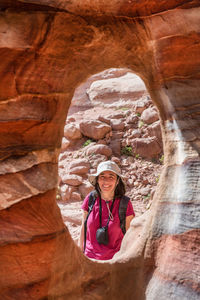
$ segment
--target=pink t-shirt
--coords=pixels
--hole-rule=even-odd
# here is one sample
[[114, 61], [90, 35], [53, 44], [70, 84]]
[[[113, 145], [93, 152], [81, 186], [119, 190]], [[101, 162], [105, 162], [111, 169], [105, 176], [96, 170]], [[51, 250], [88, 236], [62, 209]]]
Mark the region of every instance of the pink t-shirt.
[[[87, 233], [86, 242], [85, 255], [91, 258], [101, 260], [107, 260], [112, 258], [114, 254], [120, 250], [121, 243], [124, 236], [120, 227], [119, 211], [119, 207], [120, 199], [116, 198], [113, 206], [112, 213], [114, 220], [110, 220], [108, 227], [109, 241], [108, 245], [99, 244], [96, 239], [96, 230], [100, 227], [99, 218], [99, 197], [97, 197], [91, 213], [88, 218], [87, 225]], [[105, 226], [109, 217], [108, 210], [105, 200], [102, 199], [102, 226]], [[129, 201], [127, 207], [126, 216], [135, 215], [134, 212], [131, 201]], [[89, 195], [87, 195], [83, 202], [81, 208], [86, 211], [88, 211], [88, 207]], [[109, 206], [111, 209], [112, 202], [113, 201], [109, 201]]]

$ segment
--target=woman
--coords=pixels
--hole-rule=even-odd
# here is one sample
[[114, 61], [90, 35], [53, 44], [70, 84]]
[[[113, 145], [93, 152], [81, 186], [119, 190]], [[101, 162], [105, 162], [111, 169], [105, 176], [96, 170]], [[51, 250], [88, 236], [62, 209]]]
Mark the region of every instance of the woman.
[[[89, 206], [88, 208], [89, 199], [89, 195], [86, 196], [81, 207], [83, 210], [83, 214], [80, 238], [80, 247], [89, 258], [101, 260], [107, 260], [112, 258], [114, 254], [120, 250], [121, 243], [124, 235], [120, 226], [119, 207], [120, 202], [125, 193], [125, 188], [120, 169], [117, 164], [112, 161], [106, 161], [99, 164], [97, 169], [97, 173], [89, 176], [89, 181], [94, 185], [97, 195], [94, 205], [87, 221], [86, 242], [84, 246], [84, 224], [88, 214]], [[135, 215], [130, 199], [127, 206], [125, 224], [126, 222], [126, 230], [128, 230], [131, 221]], [[109, 243], [102, 243], [99, 239], [99, 234], [102, 233], [98, 229], [107, 225]]]

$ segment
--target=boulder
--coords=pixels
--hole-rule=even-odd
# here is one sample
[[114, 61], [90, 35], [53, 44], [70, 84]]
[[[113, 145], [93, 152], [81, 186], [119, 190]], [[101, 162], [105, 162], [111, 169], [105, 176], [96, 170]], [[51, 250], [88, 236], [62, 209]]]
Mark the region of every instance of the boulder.
[[148, 107], [149, 107], [150, 103], [151, 103], [149, 98], [148, 97], [144, 97], [137, 101], [135, 101], [134, 105], [134, 109], [136, 114], [142, 114], [143, 111]]
[[158, 140], [161, 145], [162, 145], [162, 134], [160, 125], [160, 121], [157, 121], [147, 127], [146, 130], [148, 136], [152, 137], [156, 136], [154, 137], [157, 137]]
[[129, 124], [137, 124], [139, 119], [139, 117], [133, 113], [131, 114], [130, 114], [126, 120], [126, 123]]
[[111, 139], [113, 140], [117, 139], [121, 139], [124, 135], [124, 132], [122, 131], [113, 131], [112, 134]]
[[62, 184], [60, 188], [61, 199], [63, 199], [60, 201], [65, 202], [69, 201], [72, 193], [74, 191], [74, 187], [70, 186], [67, 184]]
[[79, 202], [83, 199], [82, 198], [79, 192], [75, 191], [76, 192], [72, 192], [70, 199], [71, 202]]
[[85, 182], [81, 185], [80, 185], [78, 189], [82, 197], [83, 200], [93, 189], [94, 191], [94, 187], [88, 182], [90, 181], [86, 182]]
[[[111, 114], [107, 115], [107, 118], [111, 120], [116, 119], [121, 119], [125, 117], [126, 117], [126, 113], [122, 112], [118, 111], [120, 112], [112, 112]], [[118, 96], [119, 98], [119, 95]]]
[[118, 156], [122, 155], [121, 154], [121, 140], [119, 139], [112, 139], [110, 142], [109, 146], [112, 151], [112, 154]]
[[152, 137], [150, 138], [137, 138], [132, 141], [131, 145], [136, 156], [137, 155], [138, 155], [144, 158], [151, 159], [157, 157], [162, 151], [158, 140], [156, 137]]
[[113, 121], [112, 119], [110, 124], [113, 130], [117, 131], [120, 130], [120, 131], [124, 130], [125, 124], [123, 119], [114, 119]]
[[67, 150], [70, 145], [70, 142], [67, 138], [63, 137], [62, 142], [62, 151], [63, 151]]
[[128, 137], [131, 138], [133, 138], [131, 139], [141, 137], [141, 130], [140, 129], [136, 129], [132, 131], [130, 136]]
[[101, 114], [98, 118], [99, 121], [107, 124], [110, 125], [110, 118], [102, 116]]
[[[137, 98], [142, 96], [146, 92], [146, 88], [143, 82], [140, 77], [128, 71], [128, 73], [118, 78], [113, 78], [101, 80], [94, 81], [91, 85], [87, 92], [87, 93], [92, 104], [95, 105], [104, 104], [102, 105], [110, 107], [123, 106], [132, 106], [132, 101], [137, 99]], [[120, 103], [113, 102], [117, 94], [120, 99]]]
[[96, 140], [97, 140], [101, 139], [105, 137], [107, 133], [111, 131], [111, 126], [105, 123], [101, 122], [97, 120], [86, 120], [81, 122], [80, 123], [80, 130], [83, 135], [93, 139]]
[[111, 156], [112, 155], [112, 151], [111, 148], [106, 145], [98, 144], [93, 146], [92, 146], [87, 149], [86, 154], [89, 155], [94, 154], [92, 155], [100, 154], [106, 156], [107, 158]]
[[73, 168], [72, 167], [69, 171], [69, 174], [84, 175], [88, 173], [89, 169], [89, 167], [83, 166], [78, 166]]
[[157, 121], [158, 120], [159, 120], [158, 112], [154, 109], [155, 108], [150, 107], [146, 109], [145, 109], [142, 114], [141, 117], [142, 120], [147, 124], [151, 124]]
[[74, 160], [70, 162], [69, 168], [72, 169], [74, 168], [83, 166], [87, 168], [90, 168], [90, 164], [87, 159], [74, 159]]
[[78, 186], [82, 184], [82, 177], [77, 175], [71, 174], [73, 175], [67, 174], [66, 174], [62, 176], [62, 180], [64, 184], [65, 183], [72, 186]]
[[144, 187], [139, 190], [139, 193], [143, 196], [148, 196], [150, 194], [151, 190], [149, 186], [145, 187]]
[[65, 125], [64, 130], [64, 136], [68, 139], [73, 139], [71, 140], [79, 139], [83, 136], [82, 135], [78, 126], [74, 123], [70, 123], [70, 124]]

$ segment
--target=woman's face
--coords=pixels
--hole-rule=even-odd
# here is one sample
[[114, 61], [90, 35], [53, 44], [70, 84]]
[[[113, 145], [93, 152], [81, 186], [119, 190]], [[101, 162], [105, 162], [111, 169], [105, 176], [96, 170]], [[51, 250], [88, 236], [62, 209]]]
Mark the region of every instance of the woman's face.
[[100, 189], [102, 193], [113, 193], [117, 184], [117, 176], [114, 172], [110, 171], [103, 171], [98, 177], [98, 182]]

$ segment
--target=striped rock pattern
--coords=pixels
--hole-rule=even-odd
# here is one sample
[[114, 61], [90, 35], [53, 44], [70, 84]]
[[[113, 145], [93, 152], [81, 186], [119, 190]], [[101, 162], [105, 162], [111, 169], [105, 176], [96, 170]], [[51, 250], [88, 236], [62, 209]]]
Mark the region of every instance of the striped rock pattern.
[[[200, 237], [199, 209], [200, 195], [200, 139], [200, 0], [166, 0], [161, 1], [145, 0], [138, 1], [118, 0], [107, 1], [75, 0], [69, 1], [47, 0], [3, 0], [0, 4], [0, 52], [1, 56], [0, 75], [0, 253], [0, 299], [73, 299], [160, 299], [199, 299], [200, 287], [200, 255], [199, 251]], [[57, 181], [57, 160], [67, 113], [75, 88], [88, 77], [111, 67], [128, 67], [143, 79], [154, 102], [159, 110], [162, 126], [165, 156], [165, 165], [152, 207], [145, 219], [135, 220], [125, 238], [120, 252], [109, 263], [101, 264], [88, 260], [75, 245], [63, 223], [60, 212], [55, 201], [55, 196]]]

